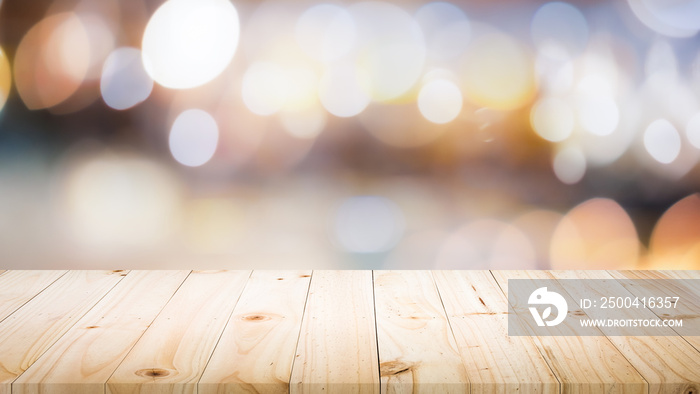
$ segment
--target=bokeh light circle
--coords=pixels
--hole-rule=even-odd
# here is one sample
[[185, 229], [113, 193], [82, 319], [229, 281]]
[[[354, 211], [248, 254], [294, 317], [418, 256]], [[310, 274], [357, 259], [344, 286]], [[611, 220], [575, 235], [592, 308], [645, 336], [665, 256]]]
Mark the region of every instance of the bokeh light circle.
[[567, 139], [571, 134], [574, 128], [574, 114], [571, 106], [561, 99], [551, 97], [538, 100], [532, 108], [530, 118], [532, 127], [539, 136], [546, 140], [553, 142], [558, 142]]
[[298, 44], [305, 53], [318, 61], [329, 62], [336, 60], [349, 53], [354, 47], [357, 37], [355, 22], [349, 12], [340, 6], [329, 4], [319, 4], [311, 7], [300, 16], [295, 27], [295, 36]]
[[471, 25], [465, 14], [460, 8], [453, 4], [446, 2], [439, 1], [425, 4], [415, 13], [415, 18], [421, 27], [425, 35], [428, 54], [429, 58], [438, 62], [447, 61], [454, 59], [461, 55], [467, 48], [471, 35]]
[[476, 37], [466, 52], [462, 66], [462, 72], [464, 83], [464, 90], [466, 98], [477, 105], [500, 110], [512, 110], [523, 106], [531, 100], [535, 92], [534, 69], [533, 63], [528, 54], [518, 41], [503, 33], [495, 31], [489, 31]]
[[88, 34], [80, 18], [74, 13], [67, 12], [53, 15], [42, 20], [30, 29], [19, 44], [14, 61], [15, 83], [20, 96], [27, 107], [31, 109], [40, 109], [53, 107], [63, 102], [74, 94], [85, 79], [90, 64], [91, 54]]
[[358, 30], [357, 66], [363, 70], [365, 77], [361, 81], [366, 92], [376, 101], [386, 101], [396, 99], [408, 92], [415, 84], [421, 75], [426, 57], [426, 49], [424, 37], [421, 28], [411, 15], [397, 5], [376, 1], [370, 1], [352, 4], [348, 9], [356, 22]]
[[361, 85], [359, 72], [356, 67], [349, 65], [338, 65], [326, 70], [319, 83], [319, 98], [324, 108], [330, 113], [339, 117], [351, 117], [359, 114], [368, 106], [371, 100], [370, 96], [364, 91]]
[[1, 47], [0, 49], [0, 111], [4, 107], [11, 89], [12, 83], [11, 67], [9, 61]]
[[553, 269], [634, 269], [639, 262], [640, 244], [634, 224], [625, 210], [614, 200], [603, 198], [595, 198], [584, 202], [575, 207], [564, 216], [557, 226], [552, 236], [550, 251], [550, 258]]
[[461, 93], [459, 89], [453, 82], [443, 79], [439, 79], [427, 83], [422, 87], [418, 97], [418, 107], [422, 115], [428, 120], [434, 123], [441, 124], [447, 123], [455, 119], [459, 114], [461, 110], [463, 101]]
[[586, 158], [580, 148], [572, 147], [566, 147], [557, 152], [553, 160], [553, 169], [555, 174], [560, 181], [566, 184], [574, 184], [579, 182], [583, 177], [585, 175], [587, 164]]
[[234, 56], [239, 40], [239, 22], [237, 10], [228, 0], [168, 0], [159, 7], [148, 22], [144, 33], [142, 46], [144, 66], [150, 76], [158, 83], [168, 88], [183, 89], [199, 86], [210, 81], [219, 75], [228, 65]]
[[550, 2], [540, 7], [533, 17], [531, 25], [531, 35], [536, 48], [542, 54], [550, 58], [558, 60], [566, 60], [579, 54], [584, 50], [588, 42], [589, 31], [587, 22], [585, 17], [577, 8], [570, 4], [562, 2]]
[[176, 118], [171, 128], [169, 139], [169, 145], [172, 156], [180, 163], [187, 166], [194, 167], [201, 166], [210, 160], [216, 151], [219, 137], [218, 125], [213, 117], [205, 111], [198, 109], [191, 109], [183, 112]]
[[686, 126], [686, 135], [689, 142], [696, 148], [700, 149], [700, 112], [692, 117], [688, 122]]
[[667, 119], [657, 119], [648, 126], [644, 133], [644, 145], [647, 151], [654, 159], [660, 163], [667, 164], [672, 162], [677, 158], [680, 153], [681, 147], [681, 139], [679, 134], [675, 127]]
[[153, 81], [144, 69], [141, 58], [141, 53], [137, 48], [123, 47], [115, 50], [108, 56], [104, 64], [100, 86], [102, 97], [106, 104], [114, 109], [121, 110], [127, 109], [136, 105], [148, 98], [153, 88]]

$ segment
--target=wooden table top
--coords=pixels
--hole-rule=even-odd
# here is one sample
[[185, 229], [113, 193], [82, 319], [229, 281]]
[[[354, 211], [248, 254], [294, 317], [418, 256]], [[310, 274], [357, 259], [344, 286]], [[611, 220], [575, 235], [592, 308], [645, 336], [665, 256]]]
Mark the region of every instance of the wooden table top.
[[697, 271], [214, 271], [0, 271], [0, 394], [59, 393], [191, 393], [208, 394], [250, 392], [273, 393], [399, 393], [422, 392], [487, 393], [506, 392], [533, 393], [700, 393], [700, 337], [664, 336], [515, 337], [507, 335], [507, 280], [517, 278], [603, 278], [614, 279], [671, 278], [700, 279]]

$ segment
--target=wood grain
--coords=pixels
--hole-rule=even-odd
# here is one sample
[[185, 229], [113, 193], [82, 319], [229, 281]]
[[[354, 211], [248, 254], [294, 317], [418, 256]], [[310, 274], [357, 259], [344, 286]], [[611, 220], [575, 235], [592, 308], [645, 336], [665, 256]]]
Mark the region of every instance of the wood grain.
[[[691, 319], [696, 322], [700, 319], [700, 300], [697, 298], [700, 293], [700, 283], [693, 281], [687, 281], [693, 279], [700, 279], [700, 272], [696, 271], [608, 271], [609, 274], [618, 279], [633, 279], [646, 280], [646, 286], [637, 285], [627, 290], [639, 297], [657, 296], [660, 294], [676, 294], [681, 297], [676, 308], [660, 309], [654, 311], [658, 316], [664, 319], [672, 319], [681, 318], [685, 321]], [[687, 335], [689, 330], [685, 328], [679, 328], [675, 329], [683, 338], [700, 351], [700, 336], [696, 335]], [[665, 281], [674, 279], [685, 280], [681, 286], [676, 285], [670, 286]], [[657, 279], [659, 280], [653, 281], [649, 279]]]
[[444, 309], [430, 271], [374, 271], [374, 286], [381, 389], [382, 393], [461, 393], [469, 388], [469, 381]]
[[27, 369], [108, 292], [122, 279], [119, 273], [111, 271], [69, 271], [25, 304], [9, 317], [0, 323], [0, 394], [11, 394], [11, 383]]
[[[562, 385], [562, 392], [583, 393], [648, 393], [647, 383], [630, 363], [609, 340], [601, 332], [601, 336], [539, 336], [533, 337], [536, 344]], [[508, 292], [508, 279], [554, 279], [550, 272], [544, 271], [491, 271], [506, 296]], [[557, 328], [560, 335], [576, 332], [574, 326], [569, 326], [577, 320], [567, 318]], [[513, 308], [527, 310], [527, 300], [517, 299]], [[579, 308], [569, 311], [569, 316], [583, 316], [586, 314]], [[548, 290], [564, 294], [565, 290], [560, 286]], [[551, 282], [547, 282], [551, 287]]]
[[132, 349], [107, 382], [107, 393], [116, 394], [128, 394], [144, 393], [153, 394], [166, 393], [195, 394], [197, 389], [196, 385], [199, 380], [249, 276], [251, 271], [195, 271], [190, 274], [175, 294]]
[[312, 278], [296, 356], [292, 369], [290, 393], [380, 393], [380, 388], [373, 296], [372, 271], [315, 271]]
[[0, 321], [3, 320], [67, 272], [68, 271], [47, 271], [25, 270], [23, 271], [4, 271], [7, 273], [0, 276]]
[[[593, 329], [597, 336], [508, 336], [508, 279], [529, 279], [571, 297], [568, 318], [554, 330], [559, 334], [570, 334], [587, 312], [574, 303], [576, 298], [597, 298], [608, 292], [647, 296], [670, 291], [668, 279], [700, 279], [700, 271], [313, 271], [118, 271], [7, 271], [0, 274], [0, 394], [112, 394], [337, 393], [431, 393], [435, 392], [506, 393], [697, 393], [700, 386], [700, 337], [679, 335], [681, 327], [668, 332], [670, 336], [614, 336], [606, 329]], [[648, 318], [698, 318], [700, 285], [686, 281], [678, 308], [643, 310]], [[513, 309], [527, 308], [528, 294], [514, 291]], [[601, 288], [594, 282], [580, 284], [564, 282], [568, 278], [604, 280]], [[633, 286], [622, 279], [639, 279], [643, 286]], [[619, 318], [631, 317], [622, 311]]]
[[[700, 392], [700, 353], [680, 336], [650, 336], [640, 335], [638, 336], [608, 336], [609, 339], [644, 378], [649, 383], [649, 393], [687, 393]], [[555, 271], [551, 274], [558, 279], [598, 279], [598, 281], [569, 281], [565, 287], [566, 291], [576, 299], [587, 297], [597, 299], [602, 297], [627, 293], [625, 288], [605, 271]], [[616, 318], [623, 319], [657, 319], [656, 315], [648, 309], [638, 309], [620, 308], [615, 310]], [[674, 335], [672, 328], [666, 328], [668, 335]], [[609, 335], [609, 329], [604, 327], [600, 330]]]
[[523, 336], [508, 336], [507, 314], [508, 310], [506, 299], [489, 271], [435, 271], [434, 276], [468, 373], [472, 393], [495, 393], [508, 392], [531, 393], [558, 393], [560, 389], [559, 382], [538, 350], [531, 338]]
[[311, 271], [255, 271], [250, 278], [211, 358], [198, 385], [198, 394], [216, 394], [250, 392], [270, 394], [279, 393], [288, 393], [291, 371], [301, 327], [302, 318], [308, 293]]
[[189, 271], [131, 271], [123, 280], [65, 334], [57, 344], [52, 347], [12, 384], [12, 394], [89, 394], [104, 392], [104, 385], [129, 351], [169, 300], [188, 275]]

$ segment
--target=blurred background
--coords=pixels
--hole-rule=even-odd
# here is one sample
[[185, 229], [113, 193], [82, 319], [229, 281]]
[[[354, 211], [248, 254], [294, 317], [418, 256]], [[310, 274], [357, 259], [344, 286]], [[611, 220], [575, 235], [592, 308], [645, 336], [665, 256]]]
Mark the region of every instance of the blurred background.
[[121, 268], [508, 269], [700, 269], [700, 77], [700, 0], [635, 0], [558, 2], [509, 0], [344, 2], [223, 0], [4, 0], [0, 8], [0, 268]]

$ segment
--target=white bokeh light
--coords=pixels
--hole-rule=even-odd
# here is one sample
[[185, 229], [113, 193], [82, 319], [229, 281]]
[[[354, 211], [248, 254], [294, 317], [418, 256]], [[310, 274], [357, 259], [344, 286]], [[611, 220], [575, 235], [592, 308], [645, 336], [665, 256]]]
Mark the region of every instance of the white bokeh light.
[[405, 11], [397, 5], [383, 2], [369, 1], [354, 4], [348, 8], [356, 22], [358, 30], [358, 53], [357, 64], [366, 73], [366, 77], [362, 80], [364, 88], [374, 100], [383, 101], [394, 99], [401, 96], [411, 89], [421, 76], [426, 56], [426, 49], [424, 37], [421, 29], [417, 22]]
[[180, 163], [187, 166], [194, 167], [201, 166], [210, 160], [216, 151], [219, 137], [218, 125], [213, 117], [205, 111], [198, 109], [191, 109], [183, 112], [177, 117], [172, 126], [169, 137], [169, 145], [172, 156]]
[[553, 161], [553, 169], [555, 174], [560, 181], [566, 184], [574, 184], [579, 182], [585, 174], [587, 165], [585, 156], [579, 148], [575, 147], [566, 147], [555, 154]]
[[686, 135], [690, 143], [696, 148], [700, 149], [700, 113], [699, 113], [691, 117], [687, 124], [686, 129]]
[[595, 135], [603, 136], [612, 133], [618, 126], [620, 119], [619, 109], [616, 102], [612, 97], [603, 95], [599, 96], [587, 95], [577, 99], [577, 109], [579, 121], [583, 129]]
[[319, 4], [313, 6], [304, 12], [298, 20], [295, 29], [295, 36], [298, 44], [305, 53], [315, 59], [324, 62], [330, 62], [338, 59], [350, 52], [355, 45], [357, 33], [354, 20], [348, 11], [336, 5], [328, 4]]
[[431, 59], [438, 61], [445, 61], [454, 59], [461, 55], [466, 49], [471, 35], [471, 24], [462, 10], [453, 4], [439, 1], [440, 2], [432, 2], [424, 5], [415, 13], [415, 18], [421, 27], [425, 35], [428, 54]]
[[393, 248], [403, 236], [405, 225], [405, 219], [399, 207], [392, 201], [386, 198], [377, 196], [357, 196], [346, 199], [340, 206], [337, 211], [334, 224], [334, 235], [339, 246], [346, 251], [353, 253], [379, 253], [387, 251]]
[[183, 89], [199, 86], [210, 81], [219, 75], [228, 65], [234, 56], [239, 40], [239, 22], [237, 10], [228, 0], [168, 0], [159, 7], [148, 22], [144, 33], [142, 46], [144, 66], [151, 77], [158, 83], [168, 88]]
[[123, 110], [134, 106], [140, 103], [149, 97], [153, 88], [153, 81], [144, 69], [141, 59], [141, 53], [137, 48], [123, 47], [115, 50], [108, 56], [104, 64], [100, 84], [100, 88], [103, 99], [108, 106], [118, 110]]
[[368, 106], [371, 100], [367, 93], [362, 89], [357, 69], [350, 65], [339, 65], [326, 70], [319, 83], [319, 96], [322, 106], [330, 113], [339, 117], [351, 117], [359, 114]]
[[675, 127], [667, 119], [657, 119], [648, 126], [644, 133], [644, 145], [648, 153], [657, 161], [664, 164], [668, 164], [674, 161], [680, 153], [681, 147], [681, 139], [679, 134]]
[[439, 124], [447, 123], [455, 119], [459, 114], [461, 110], [463, 102], [462, 96], [460, 90], [453, 82], [443, 79], [439, 79], [430, 82], [424, 85], [421, 90], [418, 97], [418, 107], [422, 115], [431, 122]]
[[532, 38], [538, 51], [542, 54], [553, 59], [566, 60], [581, 53], [587, 45], [589, 32], [587, 22], [583, 14], [575, 7], [565, 2], [550, 2], [540, 7], [534, 15], [531, 25]]
[[630, 7], [637, 18], [644, 24], [651, 29], [659, 33], [670, 37], [681, 38], [690, 37], [696, 34], [700, 28], [700, 18], [696, 17], [700, 14], [700, 1], [696, 0], [679, 0], [675, 1], [661, 0], [627, 0]]
[[246, 72], [243, 78], [242, 89], [242, 97], [245, 105], [253, 113], [264, 116], [274, 114], [283, 106], [286, 99], [287, 80], [284, 75], [284, 71], [282, 67], [272, 62], [259, 62], [251, 65]]
[[327, 114], [321, 108], [311, 108], [303, 111], [286, 111], [279, 114], [281, 123], [286, 131], [293, 136], [302, 139], [312, 139], [319, 135], [323, 130], [327, 121]]
[[558, 142], [567, 139], [572, 133], [574, 126], [574, 113], [570, 106], [563, 100], [551, 97], [538, 100], [531, 110], [531, 123], [533, 128], [538, 135], [546, 140], [553, 142]]

